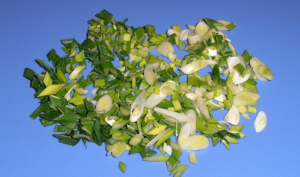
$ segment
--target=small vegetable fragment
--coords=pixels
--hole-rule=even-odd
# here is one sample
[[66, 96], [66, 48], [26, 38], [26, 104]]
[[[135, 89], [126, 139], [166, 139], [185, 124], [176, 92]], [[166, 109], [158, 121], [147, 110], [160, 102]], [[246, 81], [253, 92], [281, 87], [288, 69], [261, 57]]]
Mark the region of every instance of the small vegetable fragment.
[[167, 161], [169, 157], [161, 155], [160, 156], [150, 157], [143, 158], [144, 161], [148, 161], [159, 162]]
[[263, 81], [272, 80], [273, 80], [274, 77], [273, 74], [269, 68], [256, 57], [254, 57], [250, 60], [250, 64], [254, 69], [253, 68], [255, 75], [256, 73], [257, 78]]
[[227, 122], [233, 125], [238, 125], [238, 124], [240, 120], [240, 116], [238, 108], [234, 105], [232, 105], [232, 106], [226, 115], [224, 119]]
[[139, 134], [137, 134], [133, 136], [129, 142], [130, 145], [135, 146], [140, 143], [140, 141], [144, 138], [143, 135]]
[[194, 151], [191, 151], [189, 155], [189, 158], [190, 162], [196, 165], [197, 165], [197, 161], [196, 154], [195, 155]]
[[118, 157], [124, 152], [126, 147], [126, 143], [122, 141], [118, 141], [118, 142], [112, 145], [108, 144], [106, 146], [106, 150], [108, 151], [107, 155], [110, 156], [108, 155], [113, 155], [114, 157]]
[[[136, 122], [141, 116], [142, 115], [145, 103], [145, 88], [136, 98], [132, 104], [131, 105], [130, 121], [132, 122]], [[137, 112], [133, 112], [135, 108], [137, 108], [138, 105], [140, 108]]]
[[112, 106], [112, 100], [110, 96], [110, 95], [107, 94], [107, 95], [102, 96], [98, 101], [96, 105], [96, 110], [99, 112], [106, 112], [110, 111], [110, 110]]
[[267, 123], [267, 117], [264, 111], [260, 111], [257, 116], [254, 122], [255, 131], [258, 133], [258, 132], [262, 132], [266, 127]]
[[165, 41], [165, 42], [160, 43], [156, 49], [158, 53], [166, 57], [167, 57], [169, 52], [174, 53], [174, 49], [173, 45], [169, 42]]
[[233, 104], [237, 106], [241, 105], [242, 104], [246, 106], [246, 105], [250, 105], [254, 103], [258, 100], [260, 96], [259, 95], [255, 93], [246, 92], [242, 92], [238, 94], [233, 97]]
[[69, 80], [72, 80], [77, 79], [81, 71], [82, 72], [85, 68], [87, 66], [83, 65], [80, 65], [76, 67], [69, 76]]
[[199, 59], [201, 60], [197, 60], [190, 63], [181, 67], [180, 69], [183, 73], [188, 74], [190, 74], [198, 71], [206, 67], [207, 65], [207, 63], [205, 59]]
[[118, 166], [120, 170], [124, 173], [125, 173], [127, 167], [124, 163], [120, 161]]

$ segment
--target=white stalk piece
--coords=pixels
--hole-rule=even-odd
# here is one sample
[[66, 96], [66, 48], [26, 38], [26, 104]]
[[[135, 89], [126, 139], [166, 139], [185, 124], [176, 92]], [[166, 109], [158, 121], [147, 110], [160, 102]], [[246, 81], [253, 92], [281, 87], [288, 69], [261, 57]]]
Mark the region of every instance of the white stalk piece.
[[140, 143], [141, 140], [142, 142], [143, 137], [144, 139], [143, 135], [139, 134], [137, 134], [133, 136], [129, 142], [130, 145], [135, 146]]
[[199, 34], [201, 37], [205, 35], [208, 31], [209, 29], [208, 25], [204, 22], [202, 21], [198, 22], [198, 23], [195, 28], [195, 33]]
[[71, 96], [70, 95], [73, 89], [74, 89], [79, 85], [73, 85], [65, 95], [64, 97], [68, 102], [71, 98]]
[[178, 137], [178, 145], [182, 148], [186, 143], [190, 135], [191, 127], [191, 122], [188, 122], [184, 124], [181, 128], [180, 133]]
[[96, 110], [99, 112], [104, 112], [102, 111], [106, 112], [110, 111], [110, 110], [112, 106], [112, 101], [111, 97], [107, 94], [105, 95], [103, 95], [98, 101], [96, 105]]
[[[145, 103], [145, 88], [136, 98], [131, 105], [130, 117], [130, 121], [132, 122], [136, 122], [141, 116], [142, 115]], [[133, 111], [138, 105], [141, 109], [137, 112], [139, 113], [134, 114]]]
[[233, 83], [234, 85], [242, 83], [246, 81], [250, 78], [251, 74], [251, 73], [246, 74], [244, 77], [240, 76], [240, 74], [234, 69], [234, 65], [235, 66], [240, 63], [245, 67], [245, 63], [241, 55], [240, 57], [236, 56], [234, 56], [236, 57], [229, 57], [227, 60], [229, 71], [231, 73], [235, 72], [234, 73], [233, 78]]
[[173, 45], [169, 42], [165, 41], [165, 42], [160, 43], [157, 47], [156, 49], [158, 53], [166, 57], [168, 57], [168, 54], [169, 52], [174, 53], [174, 49]]
[[209, 120], [210, 120], [210, 116], [209, 111], [206, 104], [201, 97], [197, 96], [199, 97], [196, 97], [197, 102], [197, 106], [199, 109], [202, 115], [204, 116]]
[[105, 122], [111, 126], [113, 125], [116, 120], [114, 119], [113, 118], [117, 116], [112, 116], [112, 118], [111, 117], [107, 116], [106, 118], [105, 116]]
[[196, 132], [196, 115], [194, 111], [193, 110], [189, 110], [184, 114], [188, 116], [192, 119], [191, 124], [191, 126], [190, 135], [194, 135]]
[[188, 38], [188, 43], [190, 44], [194, 44], [198, 42], [199, 41], [201, 41], [201, 35], [197, 34], [198, 33], [194, 33], [189, 35], [188, 34], [187, 40]]
[[172, 151], [172, 147], [168, 145], [165, 143], [163, 145], [163, 151], [170, 155], [171, 157]]
[[154, 110], [155, 111], [160, 114], [163, 114], [170, 117], [175, 119], [179, 122], [181, 123], [186, 122], [192, 121], [192, 118], [188, 116], [183, 113], [180, 113], [176, 112], [161, 108], [155, 107]]
[[213, 65], [218, 64], [218, 62], [214, 60], [210, 59], [208, 59], [207, 61], [206, 59], [207, 65]]
[[[186, 93], [185, 96], [190, 99], [195, 101], [197, 96], [199, 95], [195, 93]], [[202, 95], [201, 96], [202, 98]]]
[[72, 80], [77, 79], [78, 76], [80, 72], [84, 70], [86, 66], [84, 65], [80, 65], [76, 67], [69, 76], [69, 78], [68, 76], [69, 80]]
[[90, 91], [95, 95], [97, 95], [97, 92], [99, 88], [97, 87], [96, 87]]
[[168, 129], [161, 132], [147, 144], [145, 147], [150, 147], [155, 143], [156, 143], [158, 139], [170, 131], [171, 131], [171, 128], [168, 128]]
[[181, 130], [178, 139], [178, 144], [181, 148], [182, 149], [190, 151], [193, 150], [205, 149], [206, 148], [209, 146], [209, 142], [208, 138], [202, 135], [194, 135], [190, 136], [190, 132], [191, 122], [186, 122], [181, 128]]
[[238, 108], [234, 105], [232, 105], [232, 106], [226, 115], [224, 119], [227, 122], [231, 124], [236, 126], [236, 124], [237, 126], [240, 120], [240, 114]]
[[250, 60], [250, 64], [253, 68], [253, 70], [258, 79], [262, 80], [263, 81], [273, 80], [274, 77], [270, 69], [262, 62], [256, 57], [254, 57]]
[[207, 47], [205, 51], [204, 50], [204, 54], [208, 56], [213, 57], [217, 56], [217, 49], [212, 49], [208, 47]]
[[267, 117], [264, 111], [260, 111], [257, 116], [254, 122], [255, 131], [258, 133], [258, 132], [262, 132], [266, 127], [267, 123]]
[[154, 63], [156, 64], [147, 64], [144, 71], [144, 75], [146, 82], [150, 85], [152, 85], [154, 82], [156, 78], [157, 72], [156, 74], [156, 69], [159, 65], [159, 63]]
[[207, 63], [205, 59], [201, 59], [194, 61], [188, 64], [181, 67], [180, 69], [183, 73], [187, 74], [191, 74], [200, 70], [207, 66]]
[[188, 29], [180, 31], [180, 32], [176, 30], [173, 29], [169, 29], [167, 32], [168, 36], [169, 36], [175, 33], [178, 37], [180, 41], [186, 40], [188, 37], [189, 30]]
[[225, 27], [228, 25], [231, 23], [233, 23], [228, 21], [222, 20], [216, 20], [219, 22], [223, 24], [225, 26], [216, 26], [216, 28], [220, 31], [226, 31], [229, 30]]
[[160, 89], [159, 95], [158, 95], [154, 93], [151, 94], [147, 99], [145, 103], [145, 107], [148, 108], [152, 109], [153, 108], [165, 99], [168, 95], [165, 94], [162, 90], [164, 86], [166, 86], [165, 82], [164, 84], [161, 85], [159, 89]]
[[201, 97], [202, 97], [204, 92], [206, 92], [206, 88], [205, 90], [203, 87], [196, 87], [194, 93]]
[[75, 89], [75, 91], [82, 95], [88, 94], [89, 92], [89, 91], [82, 88], [77, 88], [79, 89]]

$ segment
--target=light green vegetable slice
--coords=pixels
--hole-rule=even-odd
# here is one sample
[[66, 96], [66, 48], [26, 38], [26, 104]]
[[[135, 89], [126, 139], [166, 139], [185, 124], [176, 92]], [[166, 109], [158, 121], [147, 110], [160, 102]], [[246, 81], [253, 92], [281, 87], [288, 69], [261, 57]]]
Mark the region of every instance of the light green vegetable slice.
[[120, 170], [124, 173], [125, 173], [127, 167], [124, 163], [120, 161], [118, 166]]
[[189, 161], [194, 164], [197, 165], [198, 164], [196, 155], [194, 151], [191, 151], [189, 155]]
[[169, 157], [161, 155], [160, 156], [150, 157], [143, 158], [144, 161], [148, 161], [159, 162], [167, 161]]
[[66, 84], [56, 84], [54, 85], [50, 85], [43, 90], [37, 97], [45, 96], [47, 95], [51, 95], [56, 93]]
[[259, 95], [255, 93], [246, 92], [242, 92], [238, 94], [233, 97], [233, 104], [237, 106], [242, 105], [240, 104], [246, 105], [250, 105], [254, 103], [258, 100], [260, 96]]

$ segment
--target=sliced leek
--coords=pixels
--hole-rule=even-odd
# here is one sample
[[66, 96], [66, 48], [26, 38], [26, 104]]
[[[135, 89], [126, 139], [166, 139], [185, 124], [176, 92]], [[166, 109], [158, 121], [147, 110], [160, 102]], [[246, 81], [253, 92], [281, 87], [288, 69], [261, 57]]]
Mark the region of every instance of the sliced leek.
[[[36, 91], [36, 95], [41, 101], [41, 106], [29, 116], [33, 118], [40, 116], [41, 123], [46, 126], [58, 123], [55, 127], [55, 131], [66, 133], [53, 135], [62, 143], [73, 145], [77, 144], [81, 139], [86, 147], [86, 140], [100, 145], [103, 141], [106, 145], [107, 155], [120, 156], [126, 149], [133, 153], [140, 153], [145, 161], [166, 161], [169, 171], [176, 177], [181, 176], [186, 169], [187, 165], [180, 165], [181, 149], [191, 151], [203, 149], [209, 146], [209, 137], [211, 137], [214, 146], [222, 142], [228, 150], [232, 143], [237, 144], [239, 139], [247, 136], [241, 132], [244, 126], [239, 124], [241, 115], [247, 119], [251, 119], [248, 113], [257, 113], [255, 106], [260, 102], [255, 79], [265, 80], [272, 80], [274, 76], [269, 67], [257, 58], [251, 56], [246, 50], [242, 55], [237, 53], [231, 41], [223, 31], [233, 29], [235, 24], [226, 20], [199, 19], [196, 26], [188, 25], [188, 29], [181, 30], [181, 25], [172, 26], [166, 33], [157, 34], [154, 26], [150, 25], [136, 28], [125, 25], [126, 20], [122, 22], [115, 20], [110, 13], [105, 10], [96, 15], [99, 19], [89, 21], [88, 39], [81, 44], [73, 39], [61, 40], [64, 45], [63, 49], [67, 55], [60, 59], [55, 50], [51, 50], [47, 55], [54, 67], [47, 66], [42, 60], [36, 60], [46, 71], [38, 75], [29, 68], [25, 68], [24, 77], [31, 81], [31, 85]], [[261, 110], [254, 122], [255, 131], [260, 132], [265, 129], [267, 122], [267, 115]], [[213, 111], [219, 109], [228, 111], [223, 120], [213, 115]], [[87, 77], [81, 77], [88, 61], [92, 63], [93, 68]], [[184, 49], [188, 54], [182, 57], [175, 52], [174, 45], [180, 50]], [[96, 96], [92, 98], [83, 95], [89, 93], [88, 87], [93, 84], [95, 88], [91, 92]], [[191, 163], [197, 164], [196, 154], [192, 151], [189, 156]], [[213, 70], [209, 75], [201, 75], [207, 65]], [[119, 58], [120, 67], [114, 67], [111, 59]], [[154, 156], [156, 148], [168, 156]], [[120, 162], [119, 167], [125, 173], [126, 165]], [[151, 53], [154, 48], [161, 56], [155, 56]], [[187, 82], [180, 82], [183, 75], [188, 77]], [[177, 142], [172, 142], [173, 134], [177, 138]], [[154, 146], [153, 150], [149, 147]]]
[[267, 117], [264, 111], [260, 111], [257, 116], [254, 122], [255, 131], [257, 132], [261, 132], [266, 128], [267, 122]]

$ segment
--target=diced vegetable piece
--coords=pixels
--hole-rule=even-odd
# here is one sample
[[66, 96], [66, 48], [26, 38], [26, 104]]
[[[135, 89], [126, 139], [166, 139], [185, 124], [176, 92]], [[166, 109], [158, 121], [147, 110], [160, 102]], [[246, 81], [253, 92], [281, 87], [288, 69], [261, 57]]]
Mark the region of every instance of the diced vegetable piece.
[[124, 163], [120, 161], [118, 166], [120, 170], [124, 173], [125, 173], [127, 167]]

